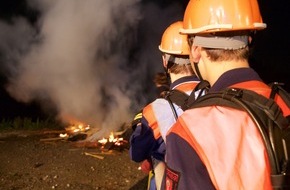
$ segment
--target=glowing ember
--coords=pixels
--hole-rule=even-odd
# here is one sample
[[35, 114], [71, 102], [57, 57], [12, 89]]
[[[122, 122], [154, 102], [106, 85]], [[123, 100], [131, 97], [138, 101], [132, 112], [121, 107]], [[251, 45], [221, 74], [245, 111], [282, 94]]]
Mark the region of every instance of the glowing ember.
[[121, 146], [123, 143], [123, 138], [121, 138], [115, 137], [113, 132], [111, 132], [109, 136], [109, 138], [105, 139], [107, 138], [103, 138], [100, 140], [97, 141], [102, 144], [103, 145], [104, 145], [109, 142], [112, 143], [117, 146]]
[[90, 125], [79, 124], [77, 125], [71, 125], [65, 128], [65, 129], [67, 133], [60, 134], [59, 137], [64, 138], [66, 138], [70, 136], [76, 135], [83, 132], [88, 132], [86, 131], [90, 130]]
[[68, 137], [67, 133], [65, 133], [58, 135], [62, 138], [64, 138]]
[[77, 125], [72, 125], [68, 127], [66, 127], [66, 131], [69, 133], [74, 133], [85, 132], [89, 130], [90, 129], [90, 125], [79, 124]]
[[106, 144], [108, 141], [108, 140], [104, 138], [100, 140], [97, 141], [102, 144]]

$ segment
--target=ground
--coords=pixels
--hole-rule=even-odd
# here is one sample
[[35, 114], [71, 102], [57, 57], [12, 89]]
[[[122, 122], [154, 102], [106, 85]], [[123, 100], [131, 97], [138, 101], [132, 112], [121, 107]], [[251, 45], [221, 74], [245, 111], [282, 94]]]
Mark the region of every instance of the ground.
[[42, 130], [42, 131], [25, 132], [21, 131], [7, 132], [0, 132], [0, 190], [47, 190], [56, 189], [63, 190], [67, 189], [80, 190], [91, 190], [95, 189], [102, 190], [146, 190], [147, 176], [145, 173], [137, 169], [140, 165], [130, 160], [127, 148], [120, 150], [103, 150], [98, 146], [78, 146], [82, 144], [77, 141], [60, 140], [56, 138], [57, 132], [51, 133]]

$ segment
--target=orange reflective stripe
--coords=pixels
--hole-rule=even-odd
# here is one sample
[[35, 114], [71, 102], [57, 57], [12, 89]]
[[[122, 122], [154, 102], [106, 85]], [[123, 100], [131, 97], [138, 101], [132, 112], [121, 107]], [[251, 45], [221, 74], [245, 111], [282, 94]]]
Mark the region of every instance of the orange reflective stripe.
[[180, 123], [183, 123], [184, 126], [184, 124], [182, 120], [180, 118], [174, 125], [168, 133], [174, 133], [178, 134], [178, 135], [189, 143], [191, 147], [193, 147], [195, 151], [196, 151], [200, 158], [207, 168], [208, 172], [212, 182], [216, 189], [218, 189], [218, 186], [215, 179], [212, 175], [213, 173], [209, 167], [210, 165], [207, 159], [207, 158], [203, 152], [202, 147], [199, 146], [192, 135], [188, 135], [190, 134], [190, 130], [189, 132], [188, 128], [182, 126]]
[[275, 99], [275, 100], [282, 110], [283, 112], [283, 114], [285, 117], [290, 116], [290, 109], [282, 99], [280, 96], [277, 96]]
[[161, 135], [160, 130], [158, 126], [158, 122], [154, 114], [153, 108], [151, 104], [150, 104], [144, 108], [143, 111], [143, 117], [145, 117], [148, 122], [148, 124], [152, 129], [154, 136], [155, 139], [158, 139]]
[[232, 86], [230, 87], [242, 88], [255, 91], [259, 91], [259, 89], [263, 89], [262, 90], [266, 89], [270, 89], [268, 85], [260, 81], [254, 80], [250, 81], [248, 81], [235, 84]]
[[217, 183], [213, 174], [214, 173], [211, 168], [210, 165], [210, 164], [205, 153], [203, 152], [203, 148], [198, 144], [193, 135], [192, 136], [190, 131], [186, 126], [183, 120], [181, 119], [179, 119], [174, 126], [170, 132], [172, 132], [177, 134], [189, 143], [191, 147], [193, 147], [196, 152], [199, 156], [202, 161], [205, 165], [207, 169], [212, 182], [216, 189], [219, 189]]
[[[154, 134], [154, 138], [157, 139], [161, 136], [160, 130], [159, 126], [160, 124], [157, 119], [158, 119], [154, 113], [158, 112], [159, 113], [163, 113], [159, 111], [161, 110], [154, 110], [153, 105], [154, 102], [145, 107], [143, 110], [143, 117], [145, 117], [148, 122], [148, 124], [152, 129]], [[177, 85], [175, 89], [177, 89], [179, 90], [187, 93], [192, 91], [197, 85], [200, 82], [198, 81], [190, 81], [182, 83], [179, 85]], [[170, 108], [170, 112], [172, 111]], [[173, 123], [170, 125], [171, 126]], [[167, 101], [166, 99], [165, 101]], [[170, 116], [171, 118], [171, 115]]]
[[209, 173], [211, 179], [216, 188], [224, 190], [231, 189], [261, 189], [265, 190], [272, 189], [270, 178], [270, 167], [263, 141], [257, 128], [249, 117], [246, 112], [229, 108], [211, 106], [213, 107], [207, 107], [189, 110], [182, 115], [174, 126], [171, 131], [177, 134], [187, 141], [196, 152], [205, 165]]
[[186, 83], [183, 83], [183, 84], [176, 87], [175, 89], [186, 92], [189, 91], [191, 91], [197, 86], [198, 82], [190, 82]]

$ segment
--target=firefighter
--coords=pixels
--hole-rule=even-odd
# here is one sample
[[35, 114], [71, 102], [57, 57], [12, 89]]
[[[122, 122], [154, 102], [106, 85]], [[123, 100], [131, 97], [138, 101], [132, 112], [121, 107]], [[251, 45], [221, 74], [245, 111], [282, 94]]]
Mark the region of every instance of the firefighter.
[[[143, 108], [142, 116], [138, 113], [136, 119], [139, 119], [140, 122], [135, 123], [133, 133], [130, 140], [130, 156], [133, 161], [141, 162], [147, 159], [151, 160], [153, 165], [155, 182], [156, 182], [156, 189], [160, 189], [160, 187], [163, 176], [165, 165], [164, 167], [165, 146], [163, 138], [168, 130], [176, 121], [175, 114], [179, 115], [184, 111], [174, 103], [170, 105], [169, 101], [164, 98], [158, 98]], [[170, 86], [170, 90], [178, 90], [189, 95], [199, 82], [198, 78], [194, 75], [189, 59], [189, 49], [186, 36], [179, 33], [179, 31], [183, 25], [181, 21], [177, 21], [169, 26], [163, 33], [159, 49], [162, 54], [163, 65], [171, 83]]]
[[[272, 189], [270, 175], [269, 161], [263, 140], [257, 128], [246, 112], [228, 107], [218, 106], [207, 106], [186, 110], [168, 132], [166, 138], [166, 166], [164, 178], [162, 184], [162, 188], [167, 190], [176, 189], [216, 189], [227, 190], [238, 189], [261, 190]], [[188, 41], [190, 48], [190, 60], [194, 71], [201, 80], [207, 80], [211, 86], [208, 93], [216, 92], [229, 87], [236, 87], [250, 90], [269, 98], [271, 90], [269, 87], [249, 65], [248, 59], [249, 53], [249, 44], [255, 32], [266, 28], [266, 24], [262, 20], [257, 0], [190, 0], [184, 13], [182, 33], [188, 36]], [[282, 109], [284, 117], [290, 115], [289, 107], [285, 105], [279, 96], [274, 99]]]

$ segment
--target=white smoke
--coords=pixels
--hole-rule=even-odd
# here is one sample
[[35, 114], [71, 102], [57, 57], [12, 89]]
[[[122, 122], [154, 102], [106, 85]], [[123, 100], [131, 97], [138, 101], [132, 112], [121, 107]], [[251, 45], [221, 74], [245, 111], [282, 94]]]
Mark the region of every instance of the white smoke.
[[[11, 24], [0, 22], [0, 38], [9, 41], [0, 47], [6, 54], [5, 62], [10, 74], [9, 83], [7, 87], [8, 92], [17, 100], [23, 102], [30, 102], [38, 99], [44, 107], [56, 106], [58, 113], [58, 117], [65, 122], [70, 122], [71, 119], [84, 122], [103, 129], [108, 133], [118, 127], [124, 122], [131, 121], [136, 108], [142, 107], [151, 94], [141, 94], [143, 86], [153, 74], [162, 69], [160, 53], [157, 48], [163, 31], [171, 22], [180, 18], [182, 11], [175, 5], [168, 9], [162, 10], [152, 3], [142, 5], [140, 1], [130, 0], [30, 0], [29, 5], [40, 12], [36, 26], [30, 24], [23, 18], [15, 18]], [[131, 50], [135, 48], [139, 49], [132, 59]], [[141, 36], [140, 31], [145, 31]]]

